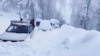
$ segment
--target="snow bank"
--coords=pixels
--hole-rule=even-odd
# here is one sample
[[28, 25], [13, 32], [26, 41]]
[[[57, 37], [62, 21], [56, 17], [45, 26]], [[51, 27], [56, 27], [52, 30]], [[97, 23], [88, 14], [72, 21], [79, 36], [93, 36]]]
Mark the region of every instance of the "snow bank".
[[[100, 37], [100, 33], [97, 31], [91, 30], [93, 31], [88, 31], [81, 29], [72, 27], [67, 25], [63, 25], [62, 27], [58, 29], [53, 29], [55, 30], [45, 32], [39, 31], [35, 32], [33, 38], [32, 42], [33, 44], [33, 48], [37, 53], [36, 52], [35, 56], [96, 56], [94, 55], [98, 56], [100, 55], [99, 52], [95, 52], [96, 50], [99, 51], [100, 47], [99, 47], [100, 45], [99, 44], [100, 40], [99, 35]], [[93, 49], [94, 48], [96, 49]]]

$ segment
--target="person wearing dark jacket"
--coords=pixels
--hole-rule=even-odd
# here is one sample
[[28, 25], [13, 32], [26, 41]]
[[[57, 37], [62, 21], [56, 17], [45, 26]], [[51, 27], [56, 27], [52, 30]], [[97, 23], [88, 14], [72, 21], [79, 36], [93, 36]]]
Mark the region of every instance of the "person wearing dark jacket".
[[20, 20], [21, 24], [23, 21], [23, 19], [21, 17]]
[[35, 25], [35, 20], [33, 18], [30, 22], [30, 23], [33, 27], [34, 29]]
[[[32, 26], [34, 31], [35, 26], [35, 20], [33, 18], [30, 22], [30, 23]], [[33, 35], [33, 33], [34, 32], [33, 30], [32, 33], [30, 37], [31, 39]]]

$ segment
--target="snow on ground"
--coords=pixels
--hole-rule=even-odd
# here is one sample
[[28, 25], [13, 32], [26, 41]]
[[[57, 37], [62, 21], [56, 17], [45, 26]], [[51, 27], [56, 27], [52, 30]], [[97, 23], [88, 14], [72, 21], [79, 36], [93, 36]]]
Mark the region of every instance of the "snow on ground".
[[100, 40], [99, 35], [100, 37], [100, 33], [97, 31], [91, 30], [93, 31], [88, 31], [81, 29], [72, 27], [67, 25], [63, 25], [62, 27], [57, 29], [53, 29], [52, 31], [43, 32], [41, 31], [37, 31], [34, 33], [32, 43], [33, 47], [32, 47], [35, 52], [36, 50], [35, 56], [96, 56], [94, 55], [98, 56], [100, 55], [99, 53], [100, 49], [99, 51], [100, 47], [99, 47], [100, 45], [99, 44]]
[[[46, 31], [44, 32], [40, 30], [35, 30], [31, 39], [28, 36], [28, 40], [27, 38], [24, 42], [2, 42], [1, 40], [0, 45], [0, 56], [100, 56], [100, 43], [99, 45], [100, 41], [100, 34], [99, 32], [94, 30], [90, 31], [87, 31], [79, 28], [75, 28], [67, 25], [63, 25], [61, 28], [53, 29], [50, 31]], [[1, 15], [0, 18], [1, 18], [0, 21], [0, 34], [4, 32], [4, 31], [8, 26], [10, 24], [10, 20], [12, 19], [7, 19], [10, 17], [4, 17], [4, 19]], [[16, 16], [15, 18], [17, 18]]]

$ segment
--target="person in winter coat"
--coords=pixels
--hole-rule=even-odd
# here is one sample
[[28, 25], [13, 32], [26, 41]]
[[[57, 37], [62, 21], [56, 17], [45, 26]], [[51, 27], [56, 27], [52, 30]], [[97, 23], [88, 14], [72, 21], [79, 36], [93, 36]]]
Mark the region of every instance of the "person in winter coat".
[[21, 24], [23, 21], [23, 19], [21, 17], [20, 20]]
[[[35, 27], [35, 20], [33, 18], [30, 22], [30, 23], [33, 27], [33, 31]], [[32, 30], [32, 33], [30, 37], [31, 38], [32, 38], [34, 30], [33, 32]]]
[[30, 23], [33, 27], [34, 29], [35, 25], [35, 20], [33, 18], [30, 22]]

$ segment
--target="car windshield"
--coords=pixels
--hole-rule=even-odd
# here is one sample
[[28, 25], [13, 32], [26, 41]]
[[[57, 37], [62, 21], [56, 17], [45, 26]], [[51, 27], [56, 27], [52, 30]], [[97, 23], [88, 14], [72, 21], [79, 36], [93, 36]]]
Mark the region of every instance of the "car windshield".
[[32, 26], [22, 25], [10, 25], [6, 31], [8, 32], [19, 33], [28, 33], [32, 32], [33, 29]]

